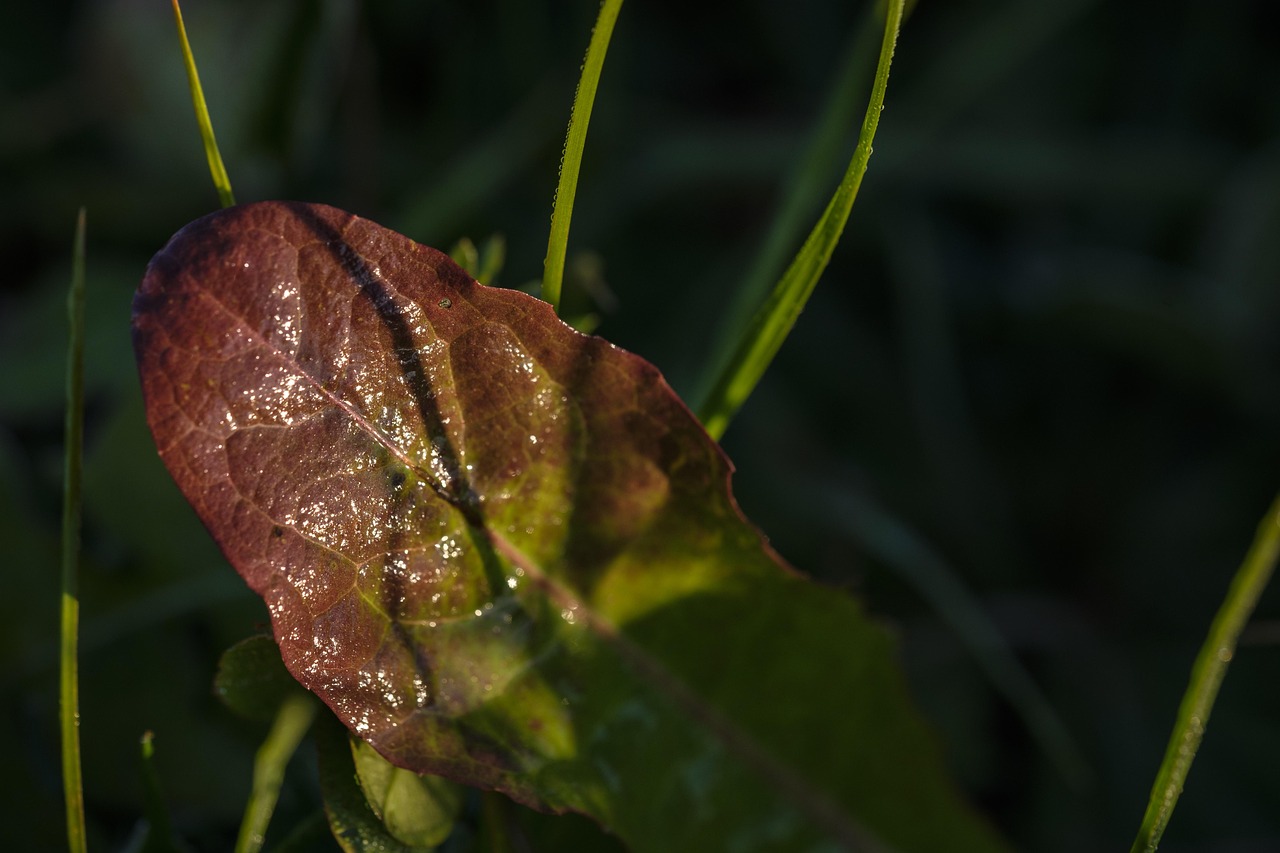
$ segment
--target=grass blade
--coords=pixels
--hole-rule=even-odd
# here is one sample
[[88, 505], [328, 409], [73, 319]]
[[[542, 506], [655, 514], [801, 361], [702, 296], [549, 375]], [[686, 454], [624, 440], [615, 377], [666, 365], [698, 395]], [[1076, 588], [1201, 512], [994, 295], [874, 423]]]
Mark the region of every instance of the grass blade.
[[193, 103], [212, 178], [221, 203], [224, 208], [235, 204], [232, 188], [217, 145], [211, 121], [205, 101], [196, 66], [186, 32], [178, 0], [171, 0], [175, 16]]
[[575, 96], [562, 159], [558, 186], [553, 204], [552, 222], [545, 259], [541, 298], [559, 310], [569, 229], [586, 135], [600, 76], [611, 35], [623, 0], [604, 0], [590, 42]]
[[1192, 669], [1190, 682], [1183, 698], [1166, 752], [1153, 786], [1149, 802], [1139, 830], [1131, 849], [1131, 853], [1151, 853], [1156, 850], [1170, 819], [1203, 736], [1215, 699], [1238, 640], [1273, 572], [1280, 553], [1280, 496], [1268, 511], [1242, 564], [1232, 581], [1224, 601], [1213, 621]]
[[857, 97], [866, 85], [870, 70], [868, 59], [878, 47], [879, 31], [877, 11], [871, 8], [846, 47], [840, 67], [817, 122], [799, 155], [784, 178], [785, 195], [770, 222], [744, 278], [737, 286], [716, 338], [714, 347], [692, 399], [705, 400], [717, 376], [733, 356], [737, 335], [747, 328], [756, 310], [786, 267], [791, 250], [801, 239], [814, 211], [820, 207], [834, 176], [838, 175], [847, 155], [848, 128], [857, 120]]
[[845, 174], [825, 210], [794, 259], [743, 333], [730, 359], [717, 375], [710, 392], [696, 409], [706, 429], [716, 440], [722, 436], [729, 422], [754, 388], [789, 333], [828, 262], [843, 231], [869, 161], [873, 141], [884, 99], [892, 57], [903, 14], [903, 0], [890, 0], [887, 4], [885, 30], [869, 103], [855, 150]]
[[65, 460], [63, 515], [62, 520], [60, 718], [62, 749], [62, 768], [69, 849], [74, 853], [83, 853], [87, 849], [79, 735], [78, 674], [78, 629], [79, 615], [78, 582], [82, 502], [81, 497], [83, 449], [84, 390], [85, 246], [86, 214], [82, 207], [78, 214], [74, 240], [72, 278], [68, 298], [69, 338], [66, 383]]
[[297, 749], [316, 715], [316, 702], [308, 695], [297, 694], [289, 697], [282, 703], [266, 739], [255, 756], [252, 791], [241, 826], [235, 849], [236, 853], [257, 853], [262, 847], [268, 825], [278, 799], [283, 782], [286, 766]]
[[139, 747], [140, 766], [145, 807], [144, 812], [148, 826], [145, 840], [139, 849], [141, 853], [161, 853], [161, 851], [178, 851], [182, 849], [176, 841], [173, 831], [172, 822], [162, 792], [158, 773], [154, 764], [154, 734], [148, 730], [141, 737]]

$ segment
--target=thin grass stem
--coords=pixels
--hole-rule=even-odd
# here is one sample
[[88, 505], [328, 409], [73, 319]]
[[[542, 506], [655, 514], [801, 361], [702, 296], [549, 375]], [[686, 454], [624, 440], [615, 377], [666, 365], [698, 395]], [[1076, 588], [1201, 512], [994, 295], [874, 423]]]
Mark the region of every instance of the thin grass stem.
[[193, 54], [189, 43], [178, 0], [171, 0], [179, 34], [193, 104], [213, 182], [223, 208], [236, 204], [228, 175], [220, 154], [200, 82]]
[[294, 694], [283, 701], [267, 736], [255, 757], [252, 790], [241, 825], [235, 849], [236, 853], [257, 853], [263, 846], [265, 835], [283, 783], [286, 768], [316, 716], [317, 704], [310, 695]]
[[149, 837], [152, 841], [145, 849], [178, 849], [174, 839], [172, 823], [162, 792], [158, 773], [154, 764], [154, 733], [147, 730], [140, 739], [139, 754], [146, 816], [149, 826]]
[[1237, 642], [1273, 572], [1280, 553], [1280, 496], [1268, 511], [1242, 564], [1235, 575], [1193, 666], [1188, 687], [1184, 694], [1164, 757], [1156, 777], [1140, 828], [1130, 853], [1153, 853], [1157, 848], [1181, 793], [1191, 766], [1205, 732], [1209, 717], [1228, 666], [1235, 653]]
[[886, 93], [890, 67], [903, 14], [903, 0], [887, 0], [884, 33], [870, 99], [855, 149], [847, 169], [832, 198], [798, 253], [744, 331], [728, 360], [697, 409], [704, 426], [713, 438], [719, 439], [738, 410], [753, 390], [797, 320], [830, 258], [846, 224], [872, 152], [872, 145]]
[[72, 274], [68, 300], [69, 338], [66, 385], [65, 456], [62, 531], [60, 660], [60, 719], [62, 750], [62, 768], [69, 849], [74, 853], [87, 851], [79, 729], [78, 663], [78, 636], [79, 614], [78, 581], [80, 554], [84, 403], [85, 250], [86, 212], [82, 207], [78, 213], [73, 248]]
[[623, 0], [603, 0], [588, 48], [574, 100], [563, 153], [558, 184], [554, 200], [551, 226], [544, 266], [541, 298], [559, 311], [569, 231], [577, 185], [588, 126], [608, 46]]

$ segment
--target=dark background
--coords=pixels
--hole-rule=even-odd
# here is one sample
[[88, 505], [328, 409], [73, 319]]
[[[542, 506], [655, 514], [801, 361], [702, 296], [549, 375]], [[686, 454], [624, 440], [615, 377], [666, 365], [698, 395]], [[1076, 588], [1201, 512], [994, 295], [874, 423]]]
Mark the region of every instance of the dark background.
[[[923, 0], [903, 28], [872, 165], [843, 241], [790, 341], [725, 438], [743, 508], [796, 567], [856, 592], [897, 631], [917, 700], [938, 728], [956, 777], [1020, 850], [1126, 849], [1136, 831], [1197, 648], [1280, 478], [1280, 18], [1272, 1]], [[66, 292], [75, 210], [88, 207], [88, 397], [82, 681], [85, 786], [96, 849], [120, 849], [142, 810], [136, 740], [150, 729], [178, 829], [201, 850], [228, 848], [248, 791], [252, 753], [264, 730], [231, 718], [209, 690], [218, 653], [266, 624], [266, 612], [219, 556], [157, 462], [143, 420], [128, 336], [129, 300], [147, 260], [180, 225], [217, 207], [189, 102], [170, 6], [160, 0], [6, 2], [0, 15], [0, 493], [0, 712], [9, 735], [0, 792], [8, 848], [58, 849], [62, 831], [56, 700], [57, 573]], [[239, 201], [284, 197], [335, 203], [439, 247], [502, 232], [510, 249], [503, 285], [539, 278], [564, 127], [596, 7], [593, 2], [189, 1], [185, 14], [220, 143]], [[869, 4], [816, 0], [706, 4], [633, 0], [622, 9], [591, 128], [571, 239], [576, 280], [608, 284], [601, 334], [659, 364], [679, 391], [689, 392], [788, 187]], [[1280, 850], [1280, 594], [1265, 595], [1228, 677], [1163, 850]], [[968, 589], [1056, 709], [1089, 768], [1087, 783], [1070, 786], [913, 578], [923, 564]], [[280, 820], [306, 811], [313, 784], [304, 760], [287, 783]], [[851, 148], [868, 88], [861, 86], [842, 149], [821, 165], [831, 188]], [[804, 209], [806, 229], [826, 197]]]

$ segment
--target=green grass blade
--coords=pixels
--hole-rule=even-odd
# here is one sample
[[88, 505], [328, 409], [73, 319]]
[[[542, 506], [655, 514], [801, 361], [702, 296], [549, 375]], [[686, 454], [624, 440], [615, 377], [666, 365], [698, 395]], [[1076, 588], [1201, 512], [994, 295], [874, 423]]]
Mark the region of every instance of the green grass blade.
[[692, 399], [706, 401], [713, 383], [733, 357], [738, 335], [743, 332], [786, 266], [788, 257], [829, 190], [831, 180], [838, 173], [847, 155], [848, 128], [857, 120], [857, 97], [865, 88], [870, 69], [867, 59], [874, 54], [880, 37], [878, 16], [875, 9], [870, 9], [849, 43], [832, 87], [816, 124], [798, 157], [783, 181], [785, 195], [761, 240], [744, 278], [736, 288], [730, 305], [718, 331], [712, 356], [708, 359]]
[[558, 310], [560, 301], [570, 223], [587, 130], [608, 45], [622, 4], [622, 0], [604, 0], [590, 41], [573, 105], [561, 164], [559, 181], [553, 205], [552, 221], [544, 267], [541, 297]]
[[884, 99], [892, 57], [903, 14], [903, 0], [890, 0], [887, 4], [885, 30], [869, 103], [855, 150], [844, 176], [822, 215], [791, 264], [743, 333], [730, 360], [717, 377], [707, 397], [698, 408], [699, 415], [708, 432], [716, 439], [722, 436], [729, 422], [756, 385], [793, 326], [830, 258], [845, 226], [870, 158], [873, 141]]
[[1273, 572], [1280, 553], [1280, 496], [1268, 511], [1242, 564], [1232, 581], [1224, 601], [1210, 627], [1208, 635], [1193, 666], [1189, 685], [1184, 695], [1164, 758], [1157, 775], [1140, 828], [1131, 849], [1132, 853], [1151, 853], [1156, 850], [1170, 819], [1203, 736], [1215, 699], [1238, 640]]
[[160, 851], [176, 851], [181, 849], [175, 840], [171, 819], [162, 792], [158, 773], [154, 765], [154, 734], [148, 730], [141, 737], [139, 747], [140, 765], [145, 807], [144, 813], [148, 824], [147, 835], [140, 849], [141, 853], [160, 853]]
[[262, 847], [268, 825], [278, 799], [287, 765], [300, 744], [316, 715], [317, 703], [308, 695], [294, 694], [282, 703], [269, 732], [255, 757], [252, 791], [241, 826], [235, 849], [236, 853], [257, 853]]
[[65, 459], [63, 512], [62, 525], [60, 715], [62, 750], [62, 768], [69, 849], [74, 853], [83, 853], [87, 849], [80, 750], [78, 687], [78, 624], [79, 620], [78, 577], [80, 552], [84, 393], [85, 246], [86, 214], [82, 207], [78, 215], [74, 240], [72, 277], [68, 299], [69, 339], [66, 382]]
[[211, 121], [205, 101], [196, 66], [186, 32], [178, 0], [171, 0], [175, 16], [193, 103], [212, 178], [222, 206], [227, 207], [234, 205], [235, 201], [229, 179], [218, 148]]

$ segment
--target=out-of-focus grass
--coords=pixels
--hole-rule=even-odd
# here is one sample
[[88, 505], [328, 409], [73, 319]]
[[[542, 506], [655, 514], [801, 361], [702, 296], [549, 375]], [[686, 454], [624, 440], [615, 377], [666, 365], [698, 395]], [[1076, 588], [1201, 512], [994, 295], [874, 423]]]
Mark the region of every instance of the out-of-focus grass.
[[[1280, 247], [1279, 45], [1269, 4], [962, 0], [919, 5], [904, 26], [871, 166], [842, 243], [798, 326], [726, 438], [741, 504], [791, 562], [828, 582], [852, 587], [899, 629], [918, 698], [942, 733], [957, 774], [1021, 850], [1118, 849], [1132, 838], [1196, 649], [1280, 470]], [[86, 354], [85, 560], [82, 577], [82, 728], [91, 848], [120, 843], [143, 808], [135, 773], [137, 737], [150, 728], [178, 833], [212, 850], [231, 846], [261, 730], [229, 718], [209, 695], [213, 666], [223, 648], [265, 624], [267, 614], [224, 565], [156, 462], [140, 412], [127, 335], [129, 297], [151, 252], [213, 203], [168, 6], [110, 2], [6, 5], [0, 12], [0, 244], [7, 266], [0, 294], [0, 537], [8, 566], [0, 615], [0, 707], [18, 750], [0, 788], [15, 849], [57, 848], [62, 826], [56, 738], [56, 579], [67, 221], [85, 203], [95, 219]], [[506, 235], [508, 285], [539, 277], [563, 126], [595, 5], [499, 0], [475, 4], [225, 2], [184, 9], [222, 149], [242, 200], [289, 196], [341, 205], [446, 249], [462, 236]], [[712, 7], [664, 1], [629, 5], [615, 32], [579, 183], [573, 248], [598, 252], [618, 310], [604, 315], [600, 334], [653, 360], [686, 390], [710, 354], [711, 330], [751, 265], [864, 9], [832, 0], [743, 5], [728, 19]], [[1279, 844], [1276, 714], [1280, 599], [1270, 590], [1236, 656], [1165, 845]], [[812, 511], [814, 481], [864, 496], [915, 532], [969, 587], [1080, 743], [1097, 782], [1081, 794], [1067, 790], [932, 607], [830, 509]], [[312, 780], [287, 781], [274, 827], [309, 811]]]

